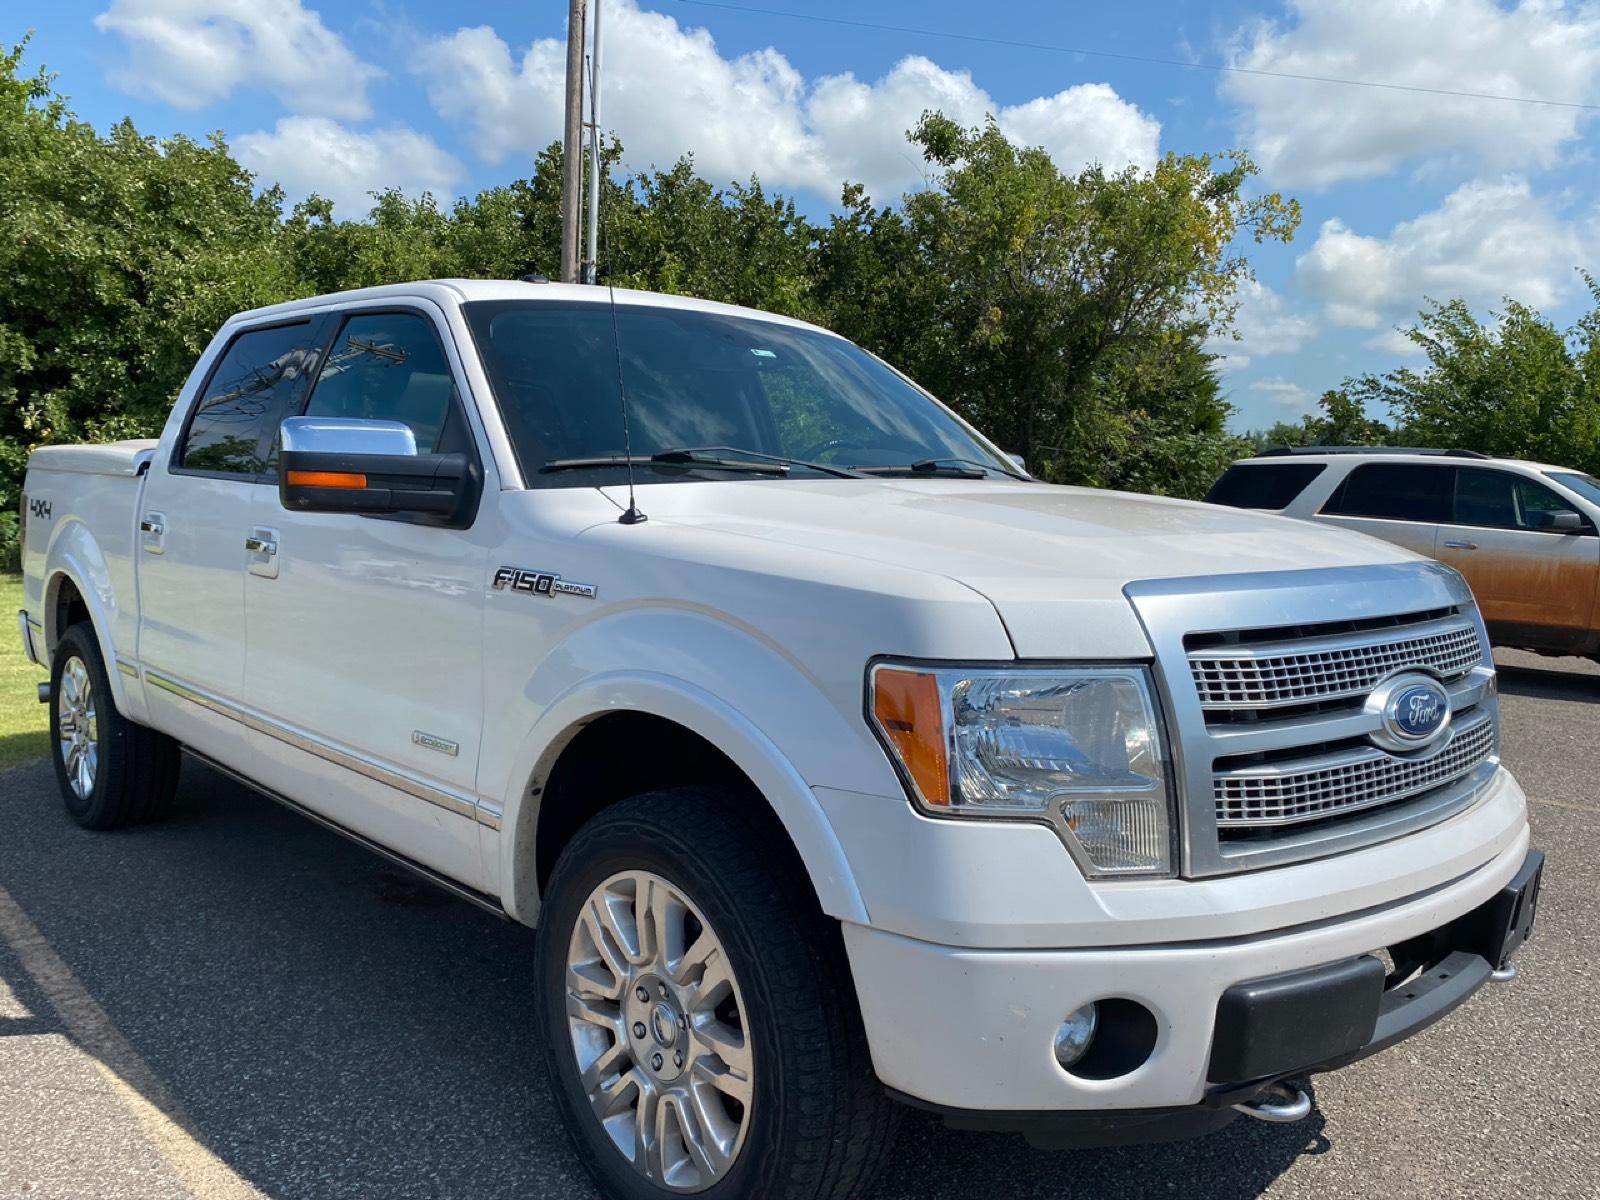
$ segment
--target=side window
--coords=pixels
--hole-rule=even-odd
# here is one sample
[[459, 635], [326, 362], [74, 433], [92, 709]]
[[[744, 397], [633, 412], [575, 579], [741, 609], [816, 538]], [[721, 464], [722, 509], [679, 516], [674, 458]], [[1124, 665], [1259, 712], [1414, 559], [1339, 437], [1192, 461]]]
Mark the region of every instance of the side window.
[[400, 421], [412, 428], [420, 455], [437, 452], [446, 426], [454, 389], [450, 369], [431, 322], [418, 314], [381, 313], [350, 316], [339, 331], [320, 373], [304, 415]]
[[1322, 509], [1323, 514], [1434, 523], [1448, 520], [1454, 467], [1428, 464], [1394, 463], [1358, 465], [1336, 490]]
[[1306, 486], [1326, 469], [1324, 464], [1308, 463], [1278, 463], [1274, 464], [1231, 466], [1216, 482], [1205, 497], [1206, 502], [1240, 508], [1275, 511], [1284, 509], [1304, 490]]
[[304, 398], [321, 346], [316, 323], [305, 322], [242, 332], [233, 340], [213, 371], [186, 430], [176, 465], [179, 470], [218, 472], [258, 478], [268, 466], [268, 456], [283, 418], [297, 411]]
[[1458, 471], [1452, 516], [1455, 523], [1497, 528], [1518, 528], [1515, 476], [1499, 471], [1477, 468], [1465, 468]]
[[1576, 511], [1571, 504], [1549, 489], [1534, 481], [1507, 472], [1481, 468], [1462, 468], [1459, 472], [1455, 493], [1454, 518], [1456, 523], [1491, 528], [1536, 530], [1544, 527], [1540, 514]]

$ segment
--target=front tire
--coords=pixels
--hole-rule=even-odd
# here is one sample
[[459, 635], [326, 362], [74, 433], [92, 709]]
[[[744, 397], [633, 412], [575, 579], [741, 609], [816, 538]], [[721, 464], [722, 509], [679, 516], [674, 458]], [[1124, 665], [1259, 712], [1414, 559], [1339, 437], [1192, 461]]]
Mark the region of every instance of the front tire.
[[106, 666], [92, 627], [86, 622], [71, 626], [60, 638], [52, 663], [50, 717], [52, 756], [58, 783], [68, 815], [84, 829], [107, 830], [154, 818], [167, 810], [175, 794], [180, 763], [178, 743], [154, 730], [127, 720], [115, 707]]
[[818, 910], [808, 881], [787, 850], [741, 808], [750, 799], [687, 787], [644, 795], [616, 804], [584, 826], [565, 850], [549, 882], [537, 936], [537, 967], [546, 1058], [553, 1088], [579, 1156], [607, 1196], [637, 1200], [696, 1194], [715, 1200], [860, 1200], [890, 1147], [898, 1111], [873, 1075], [837, 928]]

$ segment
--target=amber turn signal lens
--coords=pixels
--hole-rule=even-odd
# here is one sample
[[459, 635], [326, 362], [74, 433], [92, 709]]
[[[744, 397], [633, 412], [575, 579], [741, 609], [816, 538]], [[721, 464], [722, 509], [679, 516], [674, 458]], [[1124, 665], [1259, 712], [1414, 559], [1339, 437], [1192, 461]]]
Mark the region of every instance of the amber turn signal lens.
[[873, 674], [873, 714], [876, 722], [928, 806], [950, 807], [950, 790], [945, 736], [942, 724], [942, 709], [937, 679], [932, 674], [884, 668]]
[[368, 484], [366, 474], [323, 471], [292, 471], [287, 472], [288, 483], [292, 486], [318, 487], [346, 489], [365, 489]]

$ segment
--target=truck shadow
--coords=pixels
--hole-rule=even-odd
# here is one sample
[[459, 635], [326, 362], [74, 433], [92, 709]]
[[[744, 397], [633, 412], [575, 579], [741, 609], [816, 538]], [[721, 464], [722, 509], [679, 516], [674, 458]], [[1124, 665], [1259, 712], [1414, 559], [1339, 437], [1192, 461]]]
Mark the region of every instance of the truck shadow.
[[[186, 1130], [262, 1195], [295, 1200], [428, 1197], [594, 1197], [552, 1108], [533, 1017], [532, 937], [528, 932], [401, 876], [383, 861], [189, 761], [176, 815], [160, 824], [102, 836], [79, 831], [62, 814], [48, 763], [0, 776], [0, 884], [172, 1097]], [[1210, 1138], [1167, 1146], [1056, 1154], [1034, 1151], [1017, 1138], [950, 1132], [926, 1114], [910, 1113], [877, 1200], [1004, 1196], [1099, 1197], [1181, 1193], [1231, 1199], [1257, 1196], [1301, 1156], [1327, 1150], [1320, 1114], [1286, 1128], [1241, 1120]], [[71, 1033], [71, 1021], [56, 1021], [45, 983], [29, 975], [0, 936], [0, 975], [35, 1016], [21, 1032]], [[92, 1146], [104, 1131], [70, 1130], [73, 1142]]]

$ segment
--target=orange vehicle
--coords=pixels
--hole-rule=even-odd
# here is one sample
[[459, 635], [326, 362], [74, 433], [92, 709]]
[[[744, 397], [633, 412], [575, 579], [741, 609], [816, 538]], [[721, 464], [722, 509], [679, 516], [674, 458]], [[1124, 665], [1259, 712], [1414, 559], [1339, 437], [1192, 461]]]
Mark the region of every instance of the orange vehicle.
[[1600, 656], [1600, 481], [1578, 470], [1525, 461], [1493, 458], [1475, 452], [1317, 447], [1271, 450], [1233, 464], [1205, 497], [1210, 502], [1316, 520], [1374, 535], [1447, 563], [1464, 574], [1481, 606], [1492, 642], [1547, 654]]

